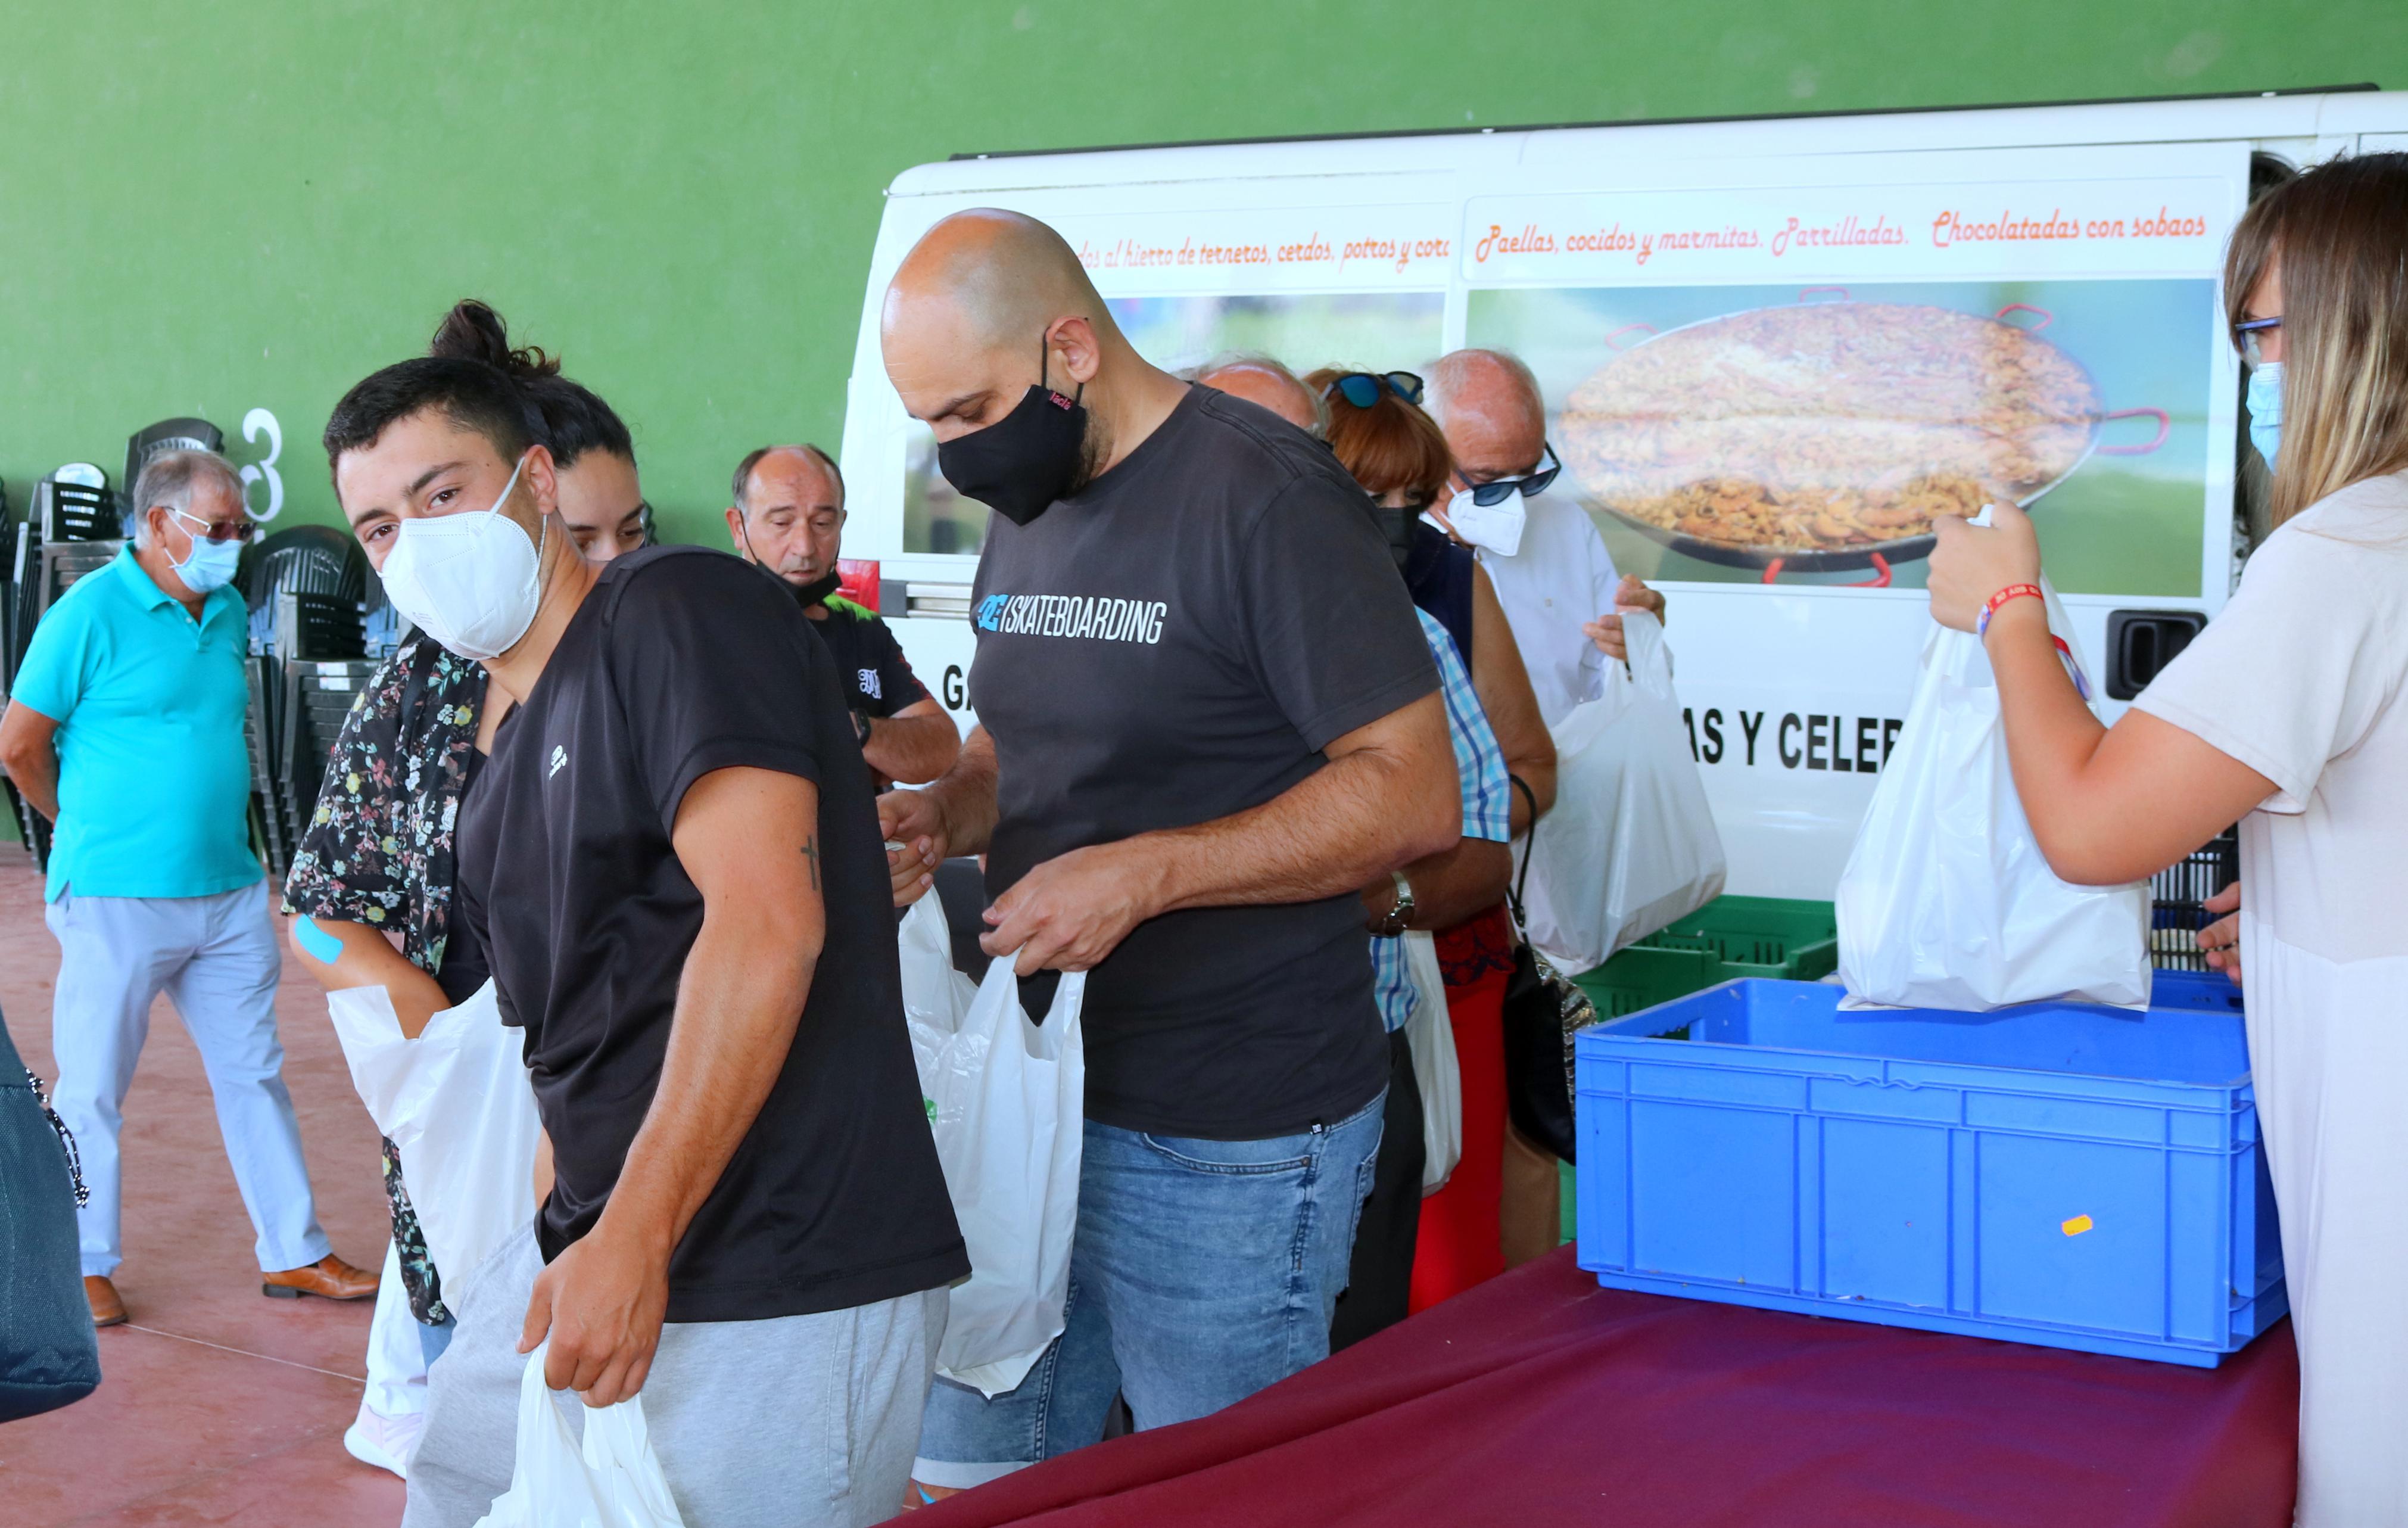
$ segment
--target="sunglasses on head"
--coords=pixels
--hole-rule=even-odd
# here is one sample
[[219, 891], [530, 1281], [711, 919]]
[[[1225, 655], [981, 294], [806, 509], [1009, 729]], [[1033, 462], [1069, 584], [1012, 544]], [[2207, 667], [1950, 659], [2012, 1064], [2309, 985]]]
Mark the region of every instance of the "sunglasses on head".
[[1424, 396], [1424, 379], [1408, 371], [1392, 371], [1387, 373], [1350, 372], [1337, 377], [1325, 389], [1324, 396], [1342, 396], [1354, 408], [1368, 410], [1375, 405], [1383, 388], [1410, 404], [1419, 405]]
[[1482, 483], [1470, 483], [1457, 471], [1457, 480], [1475, 504], [1484, 507], [1494, 506], [1517, 491], [1526, 498], [1542, 494], [1555, 480], [1561, 469], [1561, 465], [1550, 443], [1542, 442], [1541, 466], [1529, 473], [1495, 479]]

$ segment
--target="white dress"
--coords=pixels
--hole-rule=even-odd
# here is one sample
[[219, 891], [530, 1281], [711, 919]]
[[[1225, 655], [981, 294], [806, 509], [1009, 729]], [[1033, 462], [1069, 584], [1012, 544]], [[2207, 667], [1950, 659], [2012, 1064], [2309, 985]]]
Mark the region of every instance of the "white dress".
[[1515, 556], [1504, 557], [1484, 548], [1477, 553], [1478, 563], [1488, 574], [1519, 649], [1544, 722], [1552, 728], [1581, 702], [1599, 696], [1605, 657], [1582, 629], [1585, 624], [1613, 611], [1619, 575], [1596, 526], [1575, 497], [1559, 483], [1554, 491], [1525, 501], [1525, 527]]
[[2266, 775], [2278, 788], [2242, 823], [2243, 967], [2253, 1086], [2279, 1211], [2288, 1291], [2301, 1366], [2300, 1472], [2297, 1521], [2305, 1528], [2408, 1526], [2408, 474], [2364, 482], [2319, 502], [2273, 533], [2251, 560], [2233, 602], [2134, 703]]

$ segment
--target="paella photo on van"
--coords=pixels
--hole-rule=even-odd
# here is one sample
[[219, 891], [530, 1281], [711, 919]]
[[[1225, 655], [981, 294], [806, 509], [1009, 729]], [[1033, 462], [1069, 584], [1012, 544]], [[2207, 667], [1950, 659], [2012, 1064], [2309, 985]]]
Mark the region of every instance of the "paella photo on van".
[[2068, 592], [2181, 597], [2200, 594], [2209, 383], [2218, 339], [2213, 282], [2194, 279], [1794, 286], [1488, 290], [1470, 293], [1468, 342], [1520, 353], [1536, 370], [1550, 411], [1550, 442], [1623, 569], [1652, 579], [1919, 587], [1936, 518], [2012, 500], [2034, 513], [2052, 575]]

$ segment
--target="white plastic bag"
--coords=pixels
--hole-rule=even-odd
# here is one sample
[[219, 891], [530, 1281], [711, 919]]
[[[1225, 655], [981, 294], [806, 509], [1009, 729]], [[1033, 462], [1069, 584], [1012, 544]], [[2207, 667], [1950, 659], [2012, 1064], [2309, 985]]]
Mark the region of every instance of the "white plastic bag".
[[938, 1372], [992, 1397], [1015, 1387], [1063, 1328], [1070, 1251], [1076, 1225], [1083, 1125], [1083, 1053], [1080, 1021], [1085, 974], [1064, 973], [1043, 1024], [1032, 1024], [1022, 1010], [1011, 959], [995, 959], [981, 985], [953, 971], [947, 928], [938, 899], [930, 894], [912, 906], [898, 930], [907, 1019], [937, 1148], [974, 1272], [951, 1290], [948, 1322], [938, 1354]]
[[1619, 950], [1709, 902], [1722, 892], [1726, 858], [1691, 749], [1660, 623], [1649, 613], [1625, 613], [1629, 665], [1607, 664], [1601, 698], [1579, 705], [1552, 729], [1558, 758], [1556, 801], [1531, 831], [1526, 934], [1532, 944], [1563, 973], [1586, 973]]
[[1462, 1139], [1460, 1075], [1441, 970], [1430, 932], [1409, 930], [1402, 935], [1408, 968], [1414, 981], [1416, 1003], [1405, 1026], [1415, 1082], [1422, 1100], [1425, 1158], [1421, 1188], [1425, 1198], [1443, 1188], [1461, 1159]]
[[523, 1031], [502, 1023], [491, 980], [465, 1002], [434, 1015], [417, 1039], [404, 1038], [387, 989], [381, 986], [343, 989], [328, 994], [330, 1015], [357, 1090], [371, 1117], [400, 1154], [410, 1197], [436, 1268], [449, 1277], [462, 1277], [504, 1239], [530, 1222], [534, 1214], [532, 1174], [540, 1128], [523, 1060]]
[[495, 1499], [474, 1528], [684, 1528], [651, 1446], [638, 1395], [602, 1408], [585, 1408], [581, 1447], [560, 1408], [567, 1399], [551, 1391], [542, 1379], [548, 1343], [528, 1356], [523, 1377], [512, 1479], [507, 1492]]
[[[1934, 625], [1924, 650], [1914, 695], [1837, 888], [1839, 973], [1852, 1006], [1907, 1006], [1974, 1011], [2057, 998], [2145, 1007], [2151, 988], [2148, 932], [2152, 906], [2145, 883], [2105, 888], [2075, 887], [2056, 877], [2035, 842], [2013, 779], [1993, 673], [1979, 638]], [[2063, 611], [2044, 585], [2049, 626], [2085, 699], [2092, 692]]]

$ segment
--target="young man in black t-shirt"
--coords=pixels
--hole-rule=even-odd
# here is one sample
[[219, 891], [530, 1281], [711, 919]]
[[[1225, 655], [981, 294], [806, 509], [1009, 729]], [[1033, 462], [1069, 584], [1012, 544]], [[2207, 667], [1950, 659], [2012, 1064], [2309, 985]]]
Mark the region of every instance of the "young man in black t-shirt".
[[[393, 538], [381, 569], [395, 608], [449, 648], [484, 662], [494, 685], [518, 701], [461, 815], [458, 912], [481, 935], [505, 1020], [521, 1028], [553, 1176], [533, 1225], [469, 1276], [454, 1341], [436, 1369], [405, 1523], [469, 1525], [506, 1484], [522, 1354], [546, 1341], [545, 1379], [601, 1406], [642, 1391], [652, 1442], [689, 1521], [839, 1521], [901, 1490], [952, 1283], [969, 1271], [927, 1127], [901, 1010], [893, 921], [872, 794], [832, 664], [787, 592], [755, 569], [700, 548], [650, 548], [598, 569], [581, 560], [557, 513], [552, 460], [512, 382], [479, 362], [424, 359], [386, 368], [347, 395], [325, 431], [339, 499], [364, 542]], [[758, 674], [795, 673], [797, 685], [765, 688]]]
[[912, 672], [889, 627], [872, 612], [838, 594], [841, 532], [846, 516], [842, 478], [833, 459], [812, 445], [760, 447], [738, 462], [731, 485], [733, 502], [724, 513], [737, 554], [778, 574], [792, 590], [835, 660], [862, 750], [882, 789], [896, 783], [919, 784], [933, 780], [952, 765], [959, 748], [959, 729]]
[[1460, 798], [1434, 663], [1366, 498], [1324, 448], [1259, 408], [1173, 380], [1135, 354], [1058, 235], [1019, 215], [979, 210], [942, 221], [906, 259], [885, 298], [883, 358], [908, 411], [932, 426], [948, 480], [996, 510], [973, 593], [979, 726], [953, 769], [928, 789], [881, 798], [901, 897], [919, 895], [946, 854], [986, 852], [990, 955], [1016, 958], [1018, 971], [1085, 970], [1086, 1126], [1067, 1332], [1016, 1390], [991, 1400], [941, 1379], [932, 1396], [914, 1479], [957, 1490], [1098, 1437], [1115, 1391], [1146, 1429], [1215, 1411], [1324, 1356], [1379, 1137], [1389, 1055], [1373, 993], [1358, 888], [1459, 838]]

